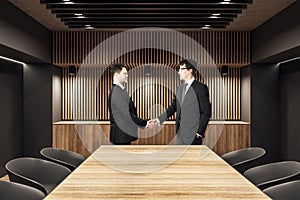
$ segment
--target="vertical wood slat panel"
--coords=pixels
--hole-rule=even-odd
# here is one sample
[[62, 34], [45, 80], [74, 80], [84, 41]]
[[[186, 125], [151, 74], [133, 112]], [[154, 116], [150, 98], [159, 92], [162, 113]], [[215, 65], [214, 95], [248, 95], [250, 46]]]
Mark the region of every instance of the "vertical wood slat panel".
[[[87, 157], [102, 144], [110, 144], [108, 143], [110, 124], [54, 124], [53, 127], [52, 143], [53, 147], [59, 148], [76, 152], [84, 155]], [[206, 137], [204, 143], [219, 155], [236, 150], [250, 147], [250, 124], [209, 124], [206, 133]], [[165, 124], [162, 129], [158, 134], [154, 134], [147, 130], [139, 130], [138, 134], [146, 138], [139, 137], [138, 140], [133, 142], [133, 144], [140, 145], [163, 145], [170, 144], [171, 140], [175, 137], [176, 132], [174, 124]], [[99, 133], [101, 128], [103, 131], [103, 135]]]
[[[100, 119], [104, 120], [108, 120], [107, 103], [106, 98], [108, 94], [111, 82], [109, 73], [105, 73], [106, 79], [100, 80], [100, 85], [97, 90], [91, 90], [98, 81], [93, 74], [104, 72], [94, 65], [104, 66], [108, 65], [109, 56], [120, 55], [121, 50], [120, 42], [118, 48], [111, 52], [107, 51], [101, 52], [98, 50], [95, 52], [101, 56], [89, 55], [89, 51], [102, 41], [118, 32], [107, 31], [103, 32], [96, 31], [94, 32], [53, 32], [55, 52], [53, 54], [54, 62], [64, 66], [70, 64], [80, 65], [79, 61], [83, 61], [83, 56], [88, 55], [88, 59], [83, 62], [87, 65], [83, 72], [83, 77], [80, 77], [75, 83], [76, 77], [68, 77], [68, 68], [64, 68], [63, 79], [63, 95], [62, 115], [64, 120], [70, 120], [74, 119], [83, 120], [96, 120]], [[236, 65], [247, 64], [250, 57], [249, 32], [232, 32], [216, 31], [212, 32], [190, 31], [185, 31], [184, 33], [200, 43], [211, 54], [215, 61], [221, 65], [226, 64]], [[239, 68], [230, 68], [228, 77], [218, 77], [218, 72], [214, 71], [212, 67], [207, 67], [204, 71], [203, 77], [210, 90], [212, 103], [215, 108], [212, 118], [216, 120], [221, 119], [237, 120], [240, 119], [240, 91]], [[139, 50], [127, 53], [125, 56], [119, 56], [116, 61], [121, 61], [127, 64], [131, 68], [141, 66], [147, 62], [154, 63], [160, 63], [166, 66], [174, 69], [180, 59], [180, 56], [163, 50], [139, 49]], [[151, 105], [156, 104], [161, 104], [165, 107], [171, 102], [173, 94], [167, 88], [163, 87], [158, 90], [157, 85], [149, 87], [145, 84], [146, 90], [137, 91], [135, 99], [139, 112], [143, 117], [147, 117], [147, 110], [149, 109], [145, 103], [146, 101]], [[170, 90], [174, 91], [179, 82], [176, 74], [171, 76], [166, 70], [160, 71], [155, 67], [156, 77], [151, 79], [155, 82], [166, 86], [171, 85]], [[191, 51], [188, 51], [186, 55], [193, 57], [203, 58], [204, 63], [211, 64], [211, 60], [208, 55], [192, 46]], [[149, 42], [153, 39], [157, 39], [156, 35], [161, 34], [163, 41], [156, 40], [163, 45], [163, 48], [171, 44], [165, 42], [171, 33], [158, 33], [150, 32], [146, 41]], [[142, 83], [146, 84], [142, 71], [138, 74], [134, 74], [133, 85], [135, 87]], [[130, 36], [130, 40], [137, 38], [141, 41], [145, 36], [146, 32], [140, 32]], [[147, 96], [151, 90], [164, 95], [162, 99]], [[228, 96], [227, 100], [222, 101], [218, 101], [222, 95]], [[227, 116], [223, 116], [220, 110], [227, 110]], [[186, 42], [183, 37], [179, 37], [180, 44]], [[65, 51], [66, 49], [75, 47], [76, 51]], [[75, 97], [73, 92], [76, 88], [79, 97]], [[183, 52], [182, 45], [179, 46], [178, 52]], [[160, 72], [162, 74], [161, 79], [157, 78]], [[227, 90], [222, 89], [223, 82]], [[142, 95], [144, 102], [139, 102]], [[234, 49], [240, 49], [244, 49], [239, 52]], [[73, 113], [75, 108], [78, 113]]]
[[[107, 70], [103, 77], [107, 77], [100, 80], [97, 91], [95, 88], [97, 81], [95, 76], [90, 75], [96, 70], [100, 73], [100, 68], [90, 67], [81, 71], [82, 75], [76, 81], [76, 77], [68, 75], [68, 68], [64, 68], [63, 73], [63, 89], [62, 108], [63, 120], [108, 120], [107, 99], [112, 80]], [[229, 75], [224, 77], [218, 77], [218, 72], [212, 68], [207, 68], [205, 72], [204, 79], [208, 79], [207, 84], [209, 88], [213, 110], [212, 119], [217, 120], [222, 120], [226, 119], [231, 120], [240, 120], [240, 72], [239, 68], [229, 68]], [[163, 105], [166, 108], [172, 100], [174, 94], [170, 93], [168, 88], [163, 87], [161, 91], [156, 89], [157, 85], [149, 85], [148, 86], [145, 78], [142, 70], [137, 73], [133, 73], [132, 80], [128, 80], [132, 82], [132, 87], [138, 86], [141, 82], [145, 86], [135, 91], [134, 100], [141, 117], [148, 118], [147, 112], [150, 108], [150, 105], [159, 104]], [[161, 83], [159, 85], [173, 85], [169, 89], [173, 92], [179, 83], [177, 75], [175, 73], [170, 77], [166, 69], [162, 70], [157, 67], [152, 70], [157, 73], [161, 73], [162, 76], [154, 77], [154, 83]], [[130, 91], [134, 92], [134, 88], [128, 88]], [[207, 78], [208, 74], [212, 74], [210, 79]], [[221, 97], [227, 97], [228, 104], [226, 104], [226, 99]], [[227, 107], [227, 117], [222, 113], [226, 112]], [[158, 94], [163, 94], [161, 99]], [[148, 108], [144, 103], [149, 103]], [[152, 94], [157, 98], [152, 98]], [[94, 107], [90, 105], [99, 105]], [[225, 85], [222, 84], [224, 79]], [[73, 93], [75, 89], [77, 93]]]

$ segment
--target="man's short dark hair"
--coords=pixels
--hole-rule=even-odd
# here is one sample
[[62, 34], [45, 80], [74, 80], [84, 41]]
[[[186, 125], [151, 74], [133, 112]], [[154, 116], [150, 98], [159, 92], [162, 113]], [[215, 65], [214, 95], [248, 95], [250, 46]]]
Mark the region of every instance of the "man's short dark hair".
[[114, 63], [116, 64], [112, 64], [110, 67], [110, 71], [113, 77], [115, 73], [120, 73], [124, 67], [125, 69], [126, 67], [124, 64], [120, 63]]
[[192, 74], [195, 75], [197, 71], [197, 64], [194, 60], [190, 59], [184, 59], [180, 61], [179, 65], [184, 65], [185, 63], [185, 67], [189, 70], [190, 69], [192, 69]]

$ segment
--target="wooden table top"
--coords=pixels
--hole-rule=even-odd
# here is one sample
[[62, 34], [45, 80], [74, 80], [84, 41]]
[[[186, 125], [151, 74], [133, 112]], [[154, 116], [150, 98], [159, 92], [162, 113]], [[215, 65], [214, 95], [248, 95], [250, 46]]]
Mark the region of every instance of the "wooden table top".
[[126, 199], [130, 198], [135, 199], [269, 199], [269, 198], [206, 146], [163, 145], [130, 145], [126, 146], [106, 145], [102, 145], [83, 163], [58, 186], [53, 192], [48, 195], [46, 199], [60, 200], [65, 199], [75, 200], [78, 199]]

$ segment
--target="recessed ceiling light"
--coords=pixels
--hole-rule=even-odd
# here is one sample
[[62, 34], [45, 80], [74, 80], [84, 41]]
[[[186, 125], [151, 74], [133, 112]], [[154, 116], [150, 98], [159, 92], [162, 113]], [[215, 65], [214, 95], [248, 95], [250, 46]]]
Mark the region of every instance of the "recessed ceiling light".
[[84, 14], [78, 13], [73, 14], [77, 17], [75, 18], [84, 18], [86, 17], [82, 15]]
[[220, 13], [213, 13], [211, 17], [210, 15], [210, 18], [218, 18], [219, 15], [220, 17]]
[[72, 4], [74, 3], [69, 0], [63, 0], [64, 4]]
[[205, 25], [205, 27], [210, 27], [212, 25]]
[[202, 27], [202, 29], [209, 29], [209, 27]]
[[86, 29], [93, 29], [95, 28], [90, 25], [85, 25]]
[[222, 4], [230, 4], [228, 3], [232, 0], [224, 0], [224, 1], [220, 3]]

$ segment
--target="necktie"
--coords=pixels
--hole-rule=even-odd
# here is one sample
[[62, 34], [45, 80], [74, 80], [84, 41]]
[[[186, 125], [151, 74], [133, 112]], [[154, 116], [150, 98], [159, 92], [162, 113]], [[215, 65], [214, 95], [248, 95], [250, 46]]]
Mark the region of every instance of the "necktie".
[[183, 86], [182, 96], [181, 101], [181, 105], [182, 105], [186, 94], [186, 90], [187, 84], [186, 82]]

